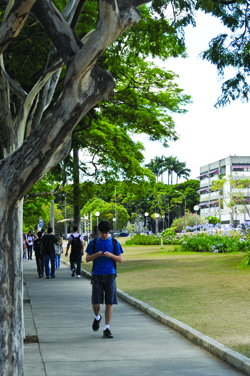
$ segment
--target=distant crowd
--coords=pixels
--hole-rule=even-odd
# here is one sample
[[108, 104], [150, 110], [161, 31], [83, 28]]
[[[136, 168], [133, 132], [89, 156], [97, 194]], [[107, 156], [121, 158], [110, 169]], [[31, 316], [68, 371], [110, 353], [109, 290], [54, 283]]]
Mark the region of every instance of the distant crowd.
[[[63, 240], [58, 233], [52, 235], [52, 227], [48, 227], [47, 232], [44, 228], [36, 234], [34, 235], [29, 231], [27, 235], [23, 233], [23, 258], [24, 262], [31, 260], [34, 255], [36, 260], [38, 275], [41, 279], [45, 273], [47, 278], [55, 278], [55, 269], [60, 269], [61, 254], [63, 253]], [[51, 261], [51, 271], [49, 265], [49, 261]], [[51, 237], [48, 236], [53, 235]]]

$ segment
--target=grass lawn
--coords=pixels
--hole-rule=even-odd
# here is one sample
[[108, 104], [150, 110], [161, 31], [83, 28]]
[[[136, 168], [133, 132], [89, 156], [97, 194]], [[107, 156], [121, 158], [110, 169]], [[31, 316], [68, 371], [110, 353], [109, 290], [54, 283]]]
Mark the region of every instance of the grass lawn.
[[[186, 252], [172, 252], [174, 246], [166, 246], [162, 249], [158, 246], [123, 246], [124, 252], [122, 264], [118, 264], [118, 273], [117, 284], [120, 289], [186, 324], [250, 358], [250, 339], [248, 326], [250, 318], [250, 268], [241, 263], [245, 254], [222, 254]], [[83, 262], [82, 267], [86, 270], [91, 271], [92, 265]], [[125, 242], [126, 238], [120, 238], [121, 243]]]

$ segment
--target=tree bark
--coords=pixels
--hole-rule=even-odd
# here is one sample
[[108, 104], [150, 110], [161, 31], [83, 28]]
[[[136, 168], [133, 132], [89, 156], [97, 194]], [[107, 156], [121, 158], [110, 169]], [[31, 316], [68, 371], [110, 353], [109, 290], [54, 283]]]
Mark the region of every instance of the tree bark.
[[18, 376], [23, 375], [23, 310], [23, 264], [22, 266], [23, 259], [22, 244], [20, 240], [22, 237], [22, 201], [18, 204], [13, 204], [9, 206], [7, 200], [4, 199], [1, 191], [1, 200], [0, 221], [2, 230], [0, 233], [0, 261], [1, 265], [0, 284], [0, 316], [1, 320], [0, 331], [0, 339], [1, 349], [0, 353], [1, 375], [8, 376]]

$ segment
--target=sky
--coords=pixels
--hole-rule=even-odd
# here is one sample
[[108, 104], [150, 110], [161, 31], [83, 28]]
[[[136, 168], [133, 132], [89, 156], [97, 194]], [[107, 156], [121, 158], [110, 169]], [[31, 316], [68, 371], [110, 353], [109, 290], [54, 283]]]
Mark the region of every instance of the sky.
[[[173, 117], [176, 123], [176, 130], [180, 140], [170, 143], [170, 148], [161, 148], [160, 144], [155, 142], [150, 142], [145, 136], [143, 142], [146, 149], [144, 153], [146, 164], [157, 155], [172, 156], [176, 157], [182, 162], [186, 162], [186, 167], [191, 169], [190, 178], [194, 179], [198, 177], [201, 166], [211, 163], [224, 158], [230, 155], [245, 156], [250, 155], [248, 131], [248, 114], [250, 107], [250, 103], [243, 103], [236, 101], [223, 108], [215, 109], [214, 105], [221, 92], [221, 83], [217, 75], [216, 67], [206, 61], [203, 61], [198, 55], [207, 48], [210, 40], [225, 29], [215, 17], [199, 12], [196, 20], [197, 24], [196, 28], [191, 27], [186, 28], [186, 39], [188, 58], [171, 59], [163, 63], [158, 60], [154, 62], [161, 66], [173, 71], [179, 75], [178, 83], [185, 93], [192, 96], [193, 103], [187, 106], [188, 113], [184, 115], [179, 115], [175, 114]], [[233, 75], [230, 71], [226, 73], [228, 78]], [[167, 172], [164, 176], [164, 182], [167, 183]]]

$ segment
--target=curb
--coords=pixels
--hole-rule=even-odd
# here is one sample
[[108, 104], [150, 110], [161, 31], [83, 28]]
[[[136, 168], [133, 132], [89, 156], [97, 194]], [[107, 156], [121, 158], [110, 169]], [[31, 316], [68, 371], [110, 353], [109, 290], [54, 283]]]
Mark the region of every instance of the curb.
[[[139, 309], [159, 322], [167, 326], [176, 331], [186, 338], [202, 348], [206, 350], [220, 359], [225, 362], [247, 375], [250, 376], [250, 359], [231, 349], [218, 342], [176, 319], [173, 318], [156, 309], [145, 303], [133, 297], [118, 288], [117, 291], [118, 297], [133, 306]], [[81, 269], [81, 274], [90, 279], [92, 274], [83, 269]], [[61, 261], [65, 264], [69, 266], [69, 262], [62, 260]]]

